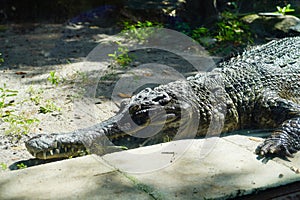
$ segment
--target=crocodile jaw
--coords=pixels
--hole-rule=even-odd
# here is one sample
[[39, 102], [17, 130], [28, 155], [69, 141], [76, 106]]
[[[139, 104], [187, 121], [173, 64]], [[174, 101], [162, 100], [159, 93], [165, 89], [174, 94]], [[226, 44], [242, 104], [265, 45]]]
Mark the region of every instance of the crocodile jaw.
[[88, 154], [87, 153], [87, 151], [85, 147], [81, 142], [73, 140], [72, 143], [66, 143], [62, 142], [61, 137], [62, 139], [62, 135], [54, 134], [41, 134], [36, 136], [25, 142], [25, 145], [28, 151], [35, 157], [39, 159], [46, 159], [67, 158], [79, 156]]
[[80, 156], [86, 155], [88, 154], [85, 148], [74, 148], [74, 145], [71, 146], [73, 147], [68, 147], [63, 145], [59, 148], [53, 149], [49, 149], [38, 152], [29, 151], [33, 156], [39, 159], [43, 159], [43, 160], [47, 159], [51, 159], [68, 158]]
[[[105, 121], [88, 128], [80, 129], [71, 133], [59, 134], [39, 135], [32, 138], [25, 143], [27, 150], [35, 157], [41, 159], [66, 158], [77, 156], [85, 155], [89, 153], [95, 153], [101, 155], [117, 151], [125, 148], [121, 142], [132, 137], [143, 140], [147, 139], [148, 135], [144, 136], [143, 134], [137, 135], [142, 130], [149, 126], [158, 127], [158, 130], [164, 128], [164, 125], [171, 123], [180, 119], [180, 114], [178, 114], [180, 110], [180, 103], [175, 104], [167, 94], [157, 95], [159, 96], [154, 98], [153, 102], [148, 101], [144, 102], [134, 101], [123, 109], [120, 113]], [[120, 141], [119, 146], [115, 146], [112, 142], [117, 142]], [[134, 148], [139, 146], [139, 143], [135, 143], [132, 147]], [[149, 88], [147, 91], [151, 91]]]
[[[86, 155], [91, 153], [95, 153], [99, 155], [103, 155], [104, 154], [127, 149], [123, 146], [115, 146], [111, 141], [117, 140], [124, 137], [135, 137], [135, 133], [144, 128], [148, 126], [148, 123], [138, 126], [134, 125], [130, 123], [126, 123], [126, 117], [121, 119], [117, 127], [115, 123], [106, 124], [104, 125], [100, 124], [97, 128], [97, 131], [92, 130], [90, 135], [90, 129], [83, 129], [79, 131], [71, 133], [59, 134], [41, 134], [33, 137], [24, 143], [28, 151], [35, 157], [39, 159], [52, 159], [67, 158]], [[167, 114], [164, 119], [167, 124], [175, 120], [176, 116], [173, 114]], [[153, 120], [154, 122], [161, 121], [161, 116], [156, 114]], [[106, 136], [104, 133], [104, 130], [108, 131]], [[161, 123], [153, 123], [154, 126]], [[108, 120], [115, 122], [115, 119]], [[118, 128], [122, 128], [121, 130]]]

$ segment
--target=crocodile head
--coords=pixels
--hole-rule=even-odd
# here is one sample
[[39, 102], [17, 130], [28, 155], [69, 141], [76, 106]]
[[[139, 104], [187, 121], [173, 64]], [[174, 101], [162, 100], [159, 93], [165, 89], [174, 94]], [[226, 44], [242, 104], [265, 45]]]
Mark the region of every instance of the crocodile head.
[[[90, 151], [92, 144], [97, 142], [97, 149], [99, 146], [99, 140], [105, 151], [103, 152], [111, 152], [120, 147], [117, 146], [125, 146], [131, 148], [139, 147], [146, 140], [153, 136], [155, 140], [155, 134], [159, 133], [167, 128], [171, 128], [178, 126], [178, 122], [182, 116], [181, 113], [181, 105], [176, 96], [169, 94], [160, 88], [159, 87], [154, 89], [147, 88], [135, 95], [126, 103], [122, 103], [121, 108], [118, 114], [109, 119], [94, 126], [88, 128], [77, 130], [71, 133], [59, 134], [41, 134], [34, 137], [25, 142], [27, 150], [34, 156], [40, 159], [65, 158], [67, 157], [83, 155]], [[160, 141], [154, 141], [153, 143], [162, 142]], [[103, 144], [104, 139], [108, 140]]]
[[166, 92], [157, 88], [154, 89], [146, 88], [136, 95], [132, 97], [130, 101], [122, 104], [119, 115], [121, 116], [118, 122], [119, 128], [123, 130], [127, 134], [137, 137], [148, 137], [151, 135], [155, 134], [155, 130], [160, 131], [168, 124], [172, 123], [180, 118], [180, 110], [181, 110], [179, 102], [176, 97], [172, 96]]

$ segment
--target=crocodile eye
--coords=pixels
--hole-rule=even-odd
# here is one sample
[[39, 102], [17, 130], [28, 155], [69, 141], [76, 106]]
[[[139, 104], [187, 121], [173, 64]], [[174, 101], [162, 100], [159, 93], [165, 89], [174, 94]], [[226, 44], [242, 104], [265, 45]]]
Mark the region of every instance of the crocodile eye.
[[170, 103], [171, 97], [170, 99], [169, 95], [165, 94], [159, 94], [161, 95], [157, 95], [153, 100], [154, 102], [158, 102], [159, 104], [163, 106], [164, 105], [166, 105], [169, 101]]
[[159, 99], [159, 104], [163, 106], [166, 105], [169, 101], [170, 100], [165, 98], [160, 100]]
[[154, 97], [156, 98], [152, 99], [152, 101], [157, 102], [162, 98], [160, 97]]
[[134, 104], [129, 107], [129, 112], [130, 114], [134, 114], [136, 112], [141, 109], [141, 105], [137, 104]]

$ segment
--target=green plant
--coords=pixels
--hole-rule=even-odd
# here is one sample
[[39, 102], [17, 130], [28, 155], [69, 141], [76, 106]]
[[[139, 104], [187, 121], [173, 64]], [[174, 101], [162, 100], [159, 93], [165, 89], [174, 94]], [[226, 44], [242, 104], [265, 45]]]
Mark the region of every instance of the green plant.
[[172, 141], [171, 138], [167, 135], [163, 137], [163, 143]]
[[136, 30], [138, 28], [156, 27], [162, 27], [162, 24], [157, 22], [145, 21], [144, 22], [138, 21], [137, 23], [133, 23], [126, 21], [124, 22], [123, 23], [123, 30]]
[[54, 102], [50, 100], [46, 100], [45, 105], [41, 106], [40, 105], [39, 112], [45, 114], [51, 112], [57, 111], [61, 111], [61, 108], [60, 108], [54, 104]]
[[7, 164], [1, 162], [0, 165], [2, 170], [6, 170], [8, 168], [7, 165]]
[[2, 53], [0, 53], [0, 63], [4, 62], [4, 59], [2, 57]]
[[217, 23], [217, 33], [215, 37], [219, 42], [233, 42], [235, 46], [236, 45], [244, 44], [248, 43], [252, 43], [252, 36], [249, 27], [238, 19], [237, 15], [230, 12], [224, 12], [220, 15], [222, 16], [222, 20], [221, 21]]
[[4, 86], [0, 88], [0, 117], [4, 123], [5, 129], [5, 133], [9, 135], [13, 136], [19, 139], [25, 134], [25, 135], [29, 133], [33, 124], [39, 121], [39, 120], [29, 117], [28, 114], [23, 113], [25, 112], [18, 113], [15, 111], [15, 100], [10, 98], [17, 96], [18, 92], [19, 91], [9, 89], [5, 86], [7, 85], [5, 83]]
[[198, 27], [200, 28], [193, 29], [191, 33], [191, 36], [193, 39], [206, 47], [210, 47], [213, 42], [214, 42], [213, 37], [209, 29], [205, 27]]
[[138, 40], [137, 41], [142, 43], [146, 41], [150, 36], [153, 32], [153, 29], [150, 29], [148, 28], [155, 27], [157, 28], [162, 27], [162, 24], [155, 22], [146, 21], [144, 22], [138, 21], [137, 23], [133, 23], [126, 21], [124, 22], [123, 23], [123, 29], [121, 33], [127, 38], [134, 40]]
[[131, 63], [133, 59], [128, 53], [129, 51], [127, 47], [123, 46], [122, 46], [120, 42], [116, 42], [116, 43], [118, 46], [118, 47], [117, 51], [114, 51], [114, 53], [110, 54], [107, 55], [110, 57], [118, 64], [122, 67], [125, 68]]
[[34, 89], [31, 85], [27, 91], [30, 97], [30, 101], [32, 101], [35, 105], [39, 105], [40, 104], [42, 100], [42, 96], [41, 96], [44, 92], [44, 90], [40, 88], [41, 89]]
[[184, 22], [175, 22], [174, 29], [180, 32], [189, 36], [190, 35], [192, 31], [190, 25], [188, 23]]
[[57, 85], [56, 86], [59, 84], [60, 80], [59, 76], [57, 76], [55, 71], [50, 71], [50, 73], [47, 80], [53, 85]]
[[4, 122], [8, 123], [8, 127], [6, 128], [5, 133], [10, 135], [13, 136], [17, 137], [18, 140], [21, 139], [22, 135], [27, 135], [30, 131], [33, 125], [37, 122], [39, 122], [39, 120], [35, 118], [30, 118], [23, 113], [18, 115], [12, 114], [11, 114], [4, 118], [3, 119]]
[[208, 28], [204, 27], [201, 27], [197, 28], [193, 30], [192, 31], [192, 38], [195, 39], [201, 37], [205, 37], [210, 35], [209, 30]]
[[279, 13], [285, 15], [287, 14], [285, 13], [293, 12], [296, 10], [291, 8], [291, 4], [289, 4], [286, 6], [281, 8], [280, 6], [275, 7], [277, 8], [277, 12], [275, 13]]
[[16, 165], [18, 169], [23, 169], [27, 168], [27, 165], [23, 163], [20, 163]]
[[[162, 27], [162, 25], [158, 23], [147, 21], [143, 22], [139, 21], [137, 23], [133, 23], [126, 21], [124, 22], [123, 23], [123, 29], [121, 33], [125, 38], [138, 41], [139, 42], [145, 42], [153, 32], [153, 29], [148, 29], [151, 27]], [[117, 50], [112, 53], [107, 55], [110, 57], [118, 64], [123, 68], [125, 68], [132, 62], [133, 58], [133, 57], [129, 55], [129, 48], [123, 45], [119, 42], [115, 42], [118, 46]]]
[[6, 116], [10, 114], [8, 113], [11, 113], [11, 110], [5, 109], [6, 108], [12, 106], [13, 106], [15, 101], [12, 99], [9, 98], [12, 97], [17, 96], [18, 92], [19, 91], [8, 89], [5, 83], [2, 88], [1, 86], [0, 89], [0, 116], [1, 118]]

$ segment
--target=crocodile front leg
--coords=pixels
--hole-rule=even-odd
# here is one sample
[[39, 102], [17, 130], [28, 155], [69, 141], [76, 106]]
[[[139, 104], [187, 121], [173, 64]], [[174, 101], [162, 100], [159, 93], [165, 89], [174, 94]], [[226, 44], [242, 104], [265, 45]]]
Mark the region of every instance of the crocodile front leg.
[[300, 150], [300, 117], [296, 118], [295, 118], [285, 121], [281, 126], [281, 127], [274, 131], [270, 138], [267, 138], [262, 144], [257, 147], [256, 152], [258, 154], [262, 156], [264, 156], [268, 154], [274, 154], [285, 157], [293, 157], [292, 153], [295, 153]]
[[255, 153], [262, 156], [271, 155], [271, 154], [286, 157], [293, 157], [292, 153], [295, 153], [300, 150], [300, 105], [293, 101], [282, 98], [276, 94], [268, 93], [268, 95], [261, 100], [259, 104], [258, 109], [255, 115], [256, 120], [260, 125], [261, 127], [268, 126], [277, 127], [270, 137], [265, 140], [262, 144], [258, 146]]

